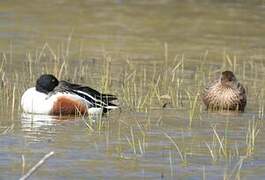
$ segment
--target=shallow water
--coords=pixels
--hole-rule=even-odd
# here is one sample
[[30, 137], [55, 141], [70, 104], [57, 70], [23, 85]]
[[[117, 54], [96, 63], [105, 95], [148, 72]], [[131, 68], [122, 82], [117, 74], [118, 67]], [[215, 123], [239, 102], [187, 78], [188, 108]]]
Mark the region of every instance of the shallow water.
[[[56, 152], [31, 177], [35, 179], [201, 179], [234, 179], [240, 177], [244, 179], [264, 179], [265, 156], [264, 145], [264, 118], [263, 114], [265, 102], [264, 94], [265, 46], [265, 1], [257, 1], [180, 1], [160, 0], [139, 2], [119, 0], [113, 1], [75, 1], [59, 0], [51, 2], [37, 0], [32, 2], [10, 1], [1, 2], [0, 11], [0, 38], [1, 60], [5, 66], [0, 71], [2, 79], [1, 92], [0, 137], [0, 179], [17, 179], [23, 175], [45, 155], [51, 151]], [[111, 56], [111, 82], [107, 91], [117, 94], [121, 101], [122, 110], [114, 111], [93, 124], [88, 118], [76, 117], [55, 117], [39, 115], [26, 115], [21, 112], [19, 101], [22, 91], [33, 85], [37, 76], [45, 72], [60, 74], [61, 56], [68, 60], [61, 74], [61, 78], [88, 84], [97, 89], [101, 90], [102, 70], [106, 65], [104, 59]], [[230, 69], [234, 71], [241, 82], [246, 86], [248, 94], [248, 103], [245, 113], [221, 112], [206, 112], [199, 97], [190, 127], [190, 116], [192, 112], [192, 103], [196, 96], [196, 92], [211, 78], [223, 69]], [[136, 109], [138, 97], [147, 95], [148, 87], [161, 76], [152, 77], [155, 70], [159, 74], [172, 72], [182, 57], [185, 64], [182, 70], [176, 72], [176, 83], [180, 84], [177, 89], [173, 89], [179, 98], [165, 108], [161, 108], [161, 103], [154, 99], [152, 107]], [[122, 95], [123, 77], [130, 79], [130, 73], [135, 74], [135, 83], [140, 92], [127, 99]], [[254, 127], [257, 132], [252, 153], [246, 156], [248, 127]], [[166, 75], [161, 77], [163, 83], [158, 83], [160, 95], [168, 94], [172, 84], [163, 87]], [[93, 129], [88, 128], [85, 122], [89, 122]], [[30, 56], [33, 62], [31, 69], [29, 63]], [[26, 160], [23, 168], [22, 156]], [[55, 63], [51, 57], [56, 57]], [[191, 94], [190, 101], [187, 92]], [[13, 105], [15, 110], [11, 111]]]

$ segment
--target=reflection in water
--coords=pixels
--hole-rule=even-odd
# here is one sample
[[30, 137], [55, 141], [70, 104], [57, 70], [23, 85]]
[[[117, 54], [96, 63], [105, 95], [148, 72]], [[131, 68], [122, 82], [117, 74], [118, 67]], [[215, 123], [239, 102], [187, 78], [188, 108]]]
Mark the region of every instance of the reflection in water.
[[22, 113], [21, 118], [21, 128], [25, 135], [24, 135], [27, 141], [32, 142], [37, 142], [42, 140], [45, 139], [51, 140], [53, 136], [55, 133], [55, 127], [56, 121], [60, 118], [55, 116], [42, 115], [36, 114], [32, 114]]
[[57, 121], [59, 118], [55, 116], [43, 115], [38, 114], [34, 114], [22, 113], [21, 117], [22, 129], [27, 131], [28, 130], [38, 129], [42, 127], [43, 126], [50, 126], [54, 124], [56, 119]]
[[22, 113], [20, 118], [21, 124], [21, 129], [24, 133], [24, 135], [27, 141], [32, 142], [37, 142], [45, 140], [52, 141], [54, 136], [56, 133], [56, 127], [62, 127], [62, 123], [65, 122], [69, 123], [70, 122], [75, 122], [84, 121], [85, 124], [91, 128], [89, 124], [85, 121], [83, 120], [88, 120], [94, 124], [95, 123], [99, 121], [101, 121], [102, 117], [97, 115], [93, 115], [93, 114], [87, 117], [71, 116], [52, 116], [48, 115], [34, 114]]

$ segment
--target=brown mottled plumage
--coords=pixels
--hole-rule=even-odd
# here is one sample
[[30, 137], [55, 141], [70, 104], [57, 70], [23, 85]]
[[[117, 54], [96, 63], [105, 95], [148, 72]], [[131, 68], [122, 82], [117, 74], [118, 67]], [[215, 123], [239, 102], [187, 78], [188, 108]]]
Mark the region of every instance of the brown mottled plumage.
[[229, 71], [224, 71], [219, 79], [211, 84], [207, 87], [204, 90], [202, 97], [202, 99], [204, 103], [207, 107], [207, 109], [216, 110], [233, 110], [244, 111], [247, 101], [247, 99], [245, 89], [237, 80], [233, 72]]

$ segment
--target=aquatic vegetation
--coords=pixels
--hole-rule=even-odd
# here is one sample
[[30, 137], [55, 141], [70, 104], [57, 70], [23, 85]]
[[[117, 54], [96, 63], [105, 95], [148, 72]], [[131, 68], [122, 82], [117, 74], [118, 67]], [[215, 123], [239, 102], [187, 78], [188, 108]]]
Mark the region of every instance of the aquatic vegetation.
[[164, 133], [166, 137], [170, 140], [176, 149], [180, 157], [181, 161], [183, 164], [187, 164], [186, 153], [182, 151], [178, 145], [177, 144], [172, 137], [165, 133]]
[[224, 173], [223, 179], [226, 180], [235, 179], [240, 180], [241, 170], [243, 164], [245, 159], [247, 158], [243, 156], [242, 156], [235, 165], [232, 169], [231, 171], [230, 171], [226, 169]]
[[246, 156], [248, 157], [254, 154], [255, 147], [256, 143], [256, 138], [260, 131], [260, 128], [258, 126], [259, 122], [257, 121], [251, 120], [253, 121], [249, 121], [248, 130], [246, 136]]
[[189, 113], [189, 126], [191, 129], [192, 125], [192, 121], [193, 121], [196, 109], [198, 106], [198, 100], [200, 95], [198, 91], [195, 96], [191, 96], [191, 95], [187, 90], [186, 94], [187, 93], [190, 104], [189, 107], [190, 108]]
[[[45, 161], [49, 158], [54, 155], [54, 153], [52, 150], [51, 152], [47, 154], [36, 164], [25, 174], [19, 179], [21, 180], [25, 180], [29, 178], [36, 170], [37, 172], [37, 170], [40, 166], [44, 164]], [[22, 162], [23, 160], [22, 165], [22, 169], [24, 169], [25, 165], [24, 155], [23, 157], [22, 155]]]
[[[223, 173], [224, 179], [239, 178], [242, 170], [242, 164], [255, 156], [259, 149], [260, 126], [264, 117], [264, 83], [260, 81], [260, 76], [257, 72], [264, 71], [265, 63], [259, 60], [248, 61], [244, 60], [239, 61], [239, 57], [224, 52], [220, 62], [208, 62], [210, 56], [208, 51], [202, 54], [200, 60], [195, 60], [185, 54], [170, 54], [169, 45], [165, 43], [161, 57], [158, 61], [148, 62], [138, 62], [132, 57], [116, 57], [104, 50], [101, 57], [93, 58], [78, 55], [81, 59], [75, 59], [77, 53], [71, 51], [71, 38], [54, 49], [48, 42], [34, 52], [30, 52], [25, 55], [25, 62], [18, 62], [20, 69], [11, 73], [7, 70], [13, 67], [10, 53], [2, 53], [0, 61], [0, 74], [1, 82], [0, 90], [1, 104], [0, 113], [7, 113], [13, 120], [22, 112], [19, 101], [22, 94], [30, 86], [34, 86], [36, 78], [42, 73], [51, 73], [62, 79], [78, 83], [84, 83], [105, 93], [113, 92], [119, 99], [120, 111], [111, 112], [105, 116], [89, 117], [77, 113], [75, 118], [80, 120], [87, 136], [92, 136], [96, 139], [95, 146], [103, 142], [104, 146], [103, 151], [110, 157], [119, 162], [128, 160], [142, 162], [154, 152], [162, 162], [168, 164], [171, 177], [175, 174], [180, 162], [182, 168], [191, 166], [198, 161], [204, 166], [203, 178], [207, 180], [207, 165], [227, 167], [233, 167], [233, 171], [227, 170]], [[234, 70], [247, 87], [247, 92], [250, 100], [246, 110], [256, 112], [255, 119], [246, 124], [244, 114], [231, 115], [213, 114], [208, 114], [201, 101], [201, 94], [203, 87], [217, 75], [225, 69]], [[9, 125], [2, 129], [2, 135], [12, 131], [14, 126]], [[239, 125], [229, 125], [235, 119], [240, 119]], [[228, 125], [222, 126], [223, 117], [227, 117]]]

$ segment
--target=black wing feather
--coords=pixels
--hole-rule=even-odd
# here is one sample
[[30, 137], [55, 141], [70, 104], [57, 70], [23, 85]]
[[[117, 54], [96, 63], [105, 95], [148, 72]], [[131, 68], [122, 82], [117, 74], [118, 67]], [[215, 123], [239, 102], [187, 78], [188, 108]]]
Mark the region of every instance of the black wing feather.
[[[83, 86], [78, 84], [74, 84], [66, 81], [59, 81], [59, 82], [58, 86], [55, 87], [54, 92], [65, 92], [65, 91], [74, 93], [86, 99], [95, 107], [103, 107], [105, 102], [105, 106], [108, 105], [112, 106], [116, 106], [115, 104], [109, 103], [112, 101], [117, 99], [118, 98], [114, 95], [106, 94], [102, 94], [96, 90], [91, 88], [87, 86]], [[94, 99], [86, 95], [79, 92], [77, 91], [81, 91], [88, 94], [98, 100], [102, 101], [103, 103], [96, 102]]]
[[60, 86], [60, 84], [69, 88], [70, 89], [82, 91], [89, 94], [94, 97], [98, 99], [101, 99], [103, 101], [110, 101], [117, 100], [117, 97], [114, 95], [106, 94], [102, 94], [96, 90], [91, 88], [87, 86], [84, 86], [77, 84], [70, 83], [66, 81], [60, 81], [59, 84]]

